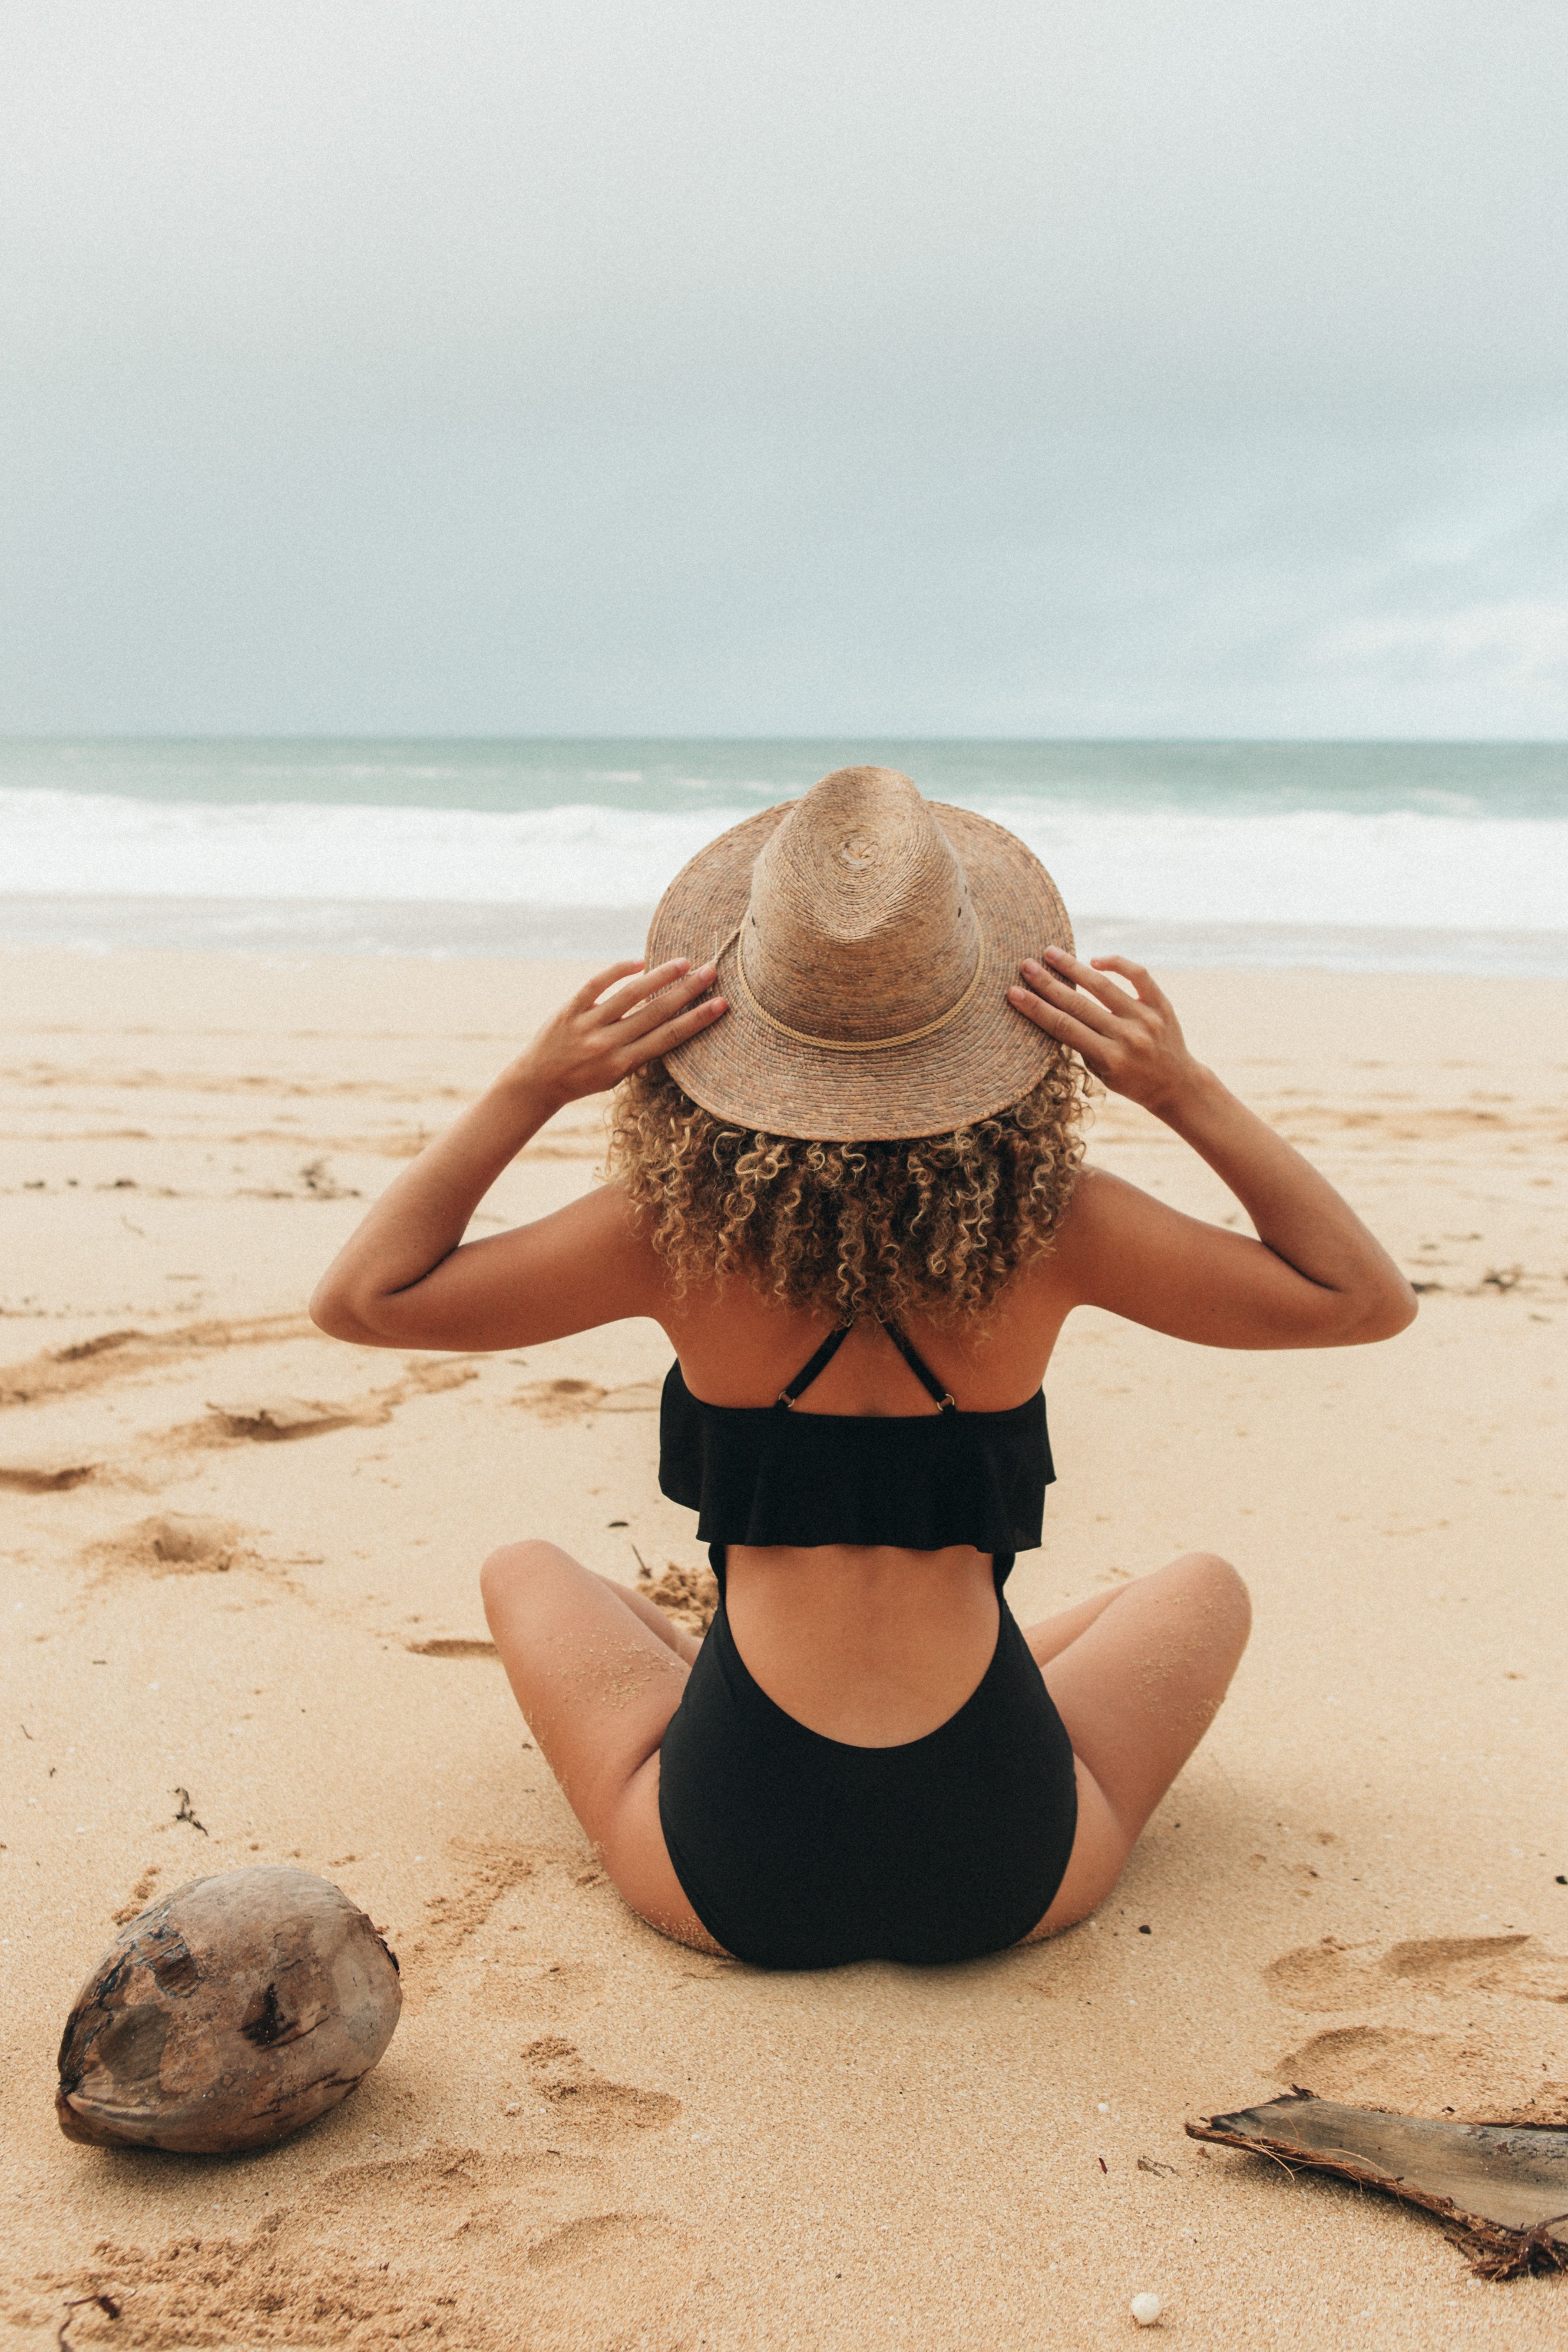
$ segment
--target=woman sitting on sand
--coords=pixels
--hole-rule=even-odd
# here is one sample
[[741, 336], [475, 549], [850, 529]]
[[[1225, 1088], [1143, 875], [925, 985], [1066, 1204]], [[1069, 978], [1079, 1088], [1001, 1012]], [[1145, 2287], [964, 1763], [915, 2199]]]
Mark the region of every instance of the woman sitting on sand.
[[[646, 968], [621, 964], [584, 986], [476, 1104], [397, 1180], [337, 1258], [311, 1305], [321, 1328], [355, 1343], [446, 1349], [513, 1349], [636, 1316], [657, 1319], [676, 1349], [661, 1412], [660, 1486], [699, 1513], [721, 1597], [700, 1644], [646, 1601], [535, 1537], [492, 1553], [481, 1577], [489, 1620], [520, 1707], [626, 1903], [667, 1936], [771, 1968], [967, 1959], [1069, 1927], [1106, 1898], [1145, 1823], [1216, 1712], [1248, 1635], [1249, 1602], [1234, 1568], [1200, 1551], [1024, 1630], [1003, 1597], [1016, 1552], [1037, 1546], [1050, 1463], [1040, 1381], [1068, 1313], [1091, 1304], [1174, 1337], [1236, 1349], [1341, 1346], [1391, 1337], [1416, 1312], [1406, 1281], [1331, 1186], [1189, 1055], [1172, 1006], [1142, 969], [1118, 957], [1078, 961], [1057, 891], [1022, 843], [979, 815], [930, 804], [896, 772], [851, 768], [731, 830], [687, 866], [656, 912]], [[1080, 1160], [1083, 1070], [1164, 1120], [1230, 1186], [1258, 1239], [1189, 1218]], [[611, 1181], [546, 1218], [478, 1243], [461, 1239], [486, 1191], [552, 1112], [614, 1087]]]

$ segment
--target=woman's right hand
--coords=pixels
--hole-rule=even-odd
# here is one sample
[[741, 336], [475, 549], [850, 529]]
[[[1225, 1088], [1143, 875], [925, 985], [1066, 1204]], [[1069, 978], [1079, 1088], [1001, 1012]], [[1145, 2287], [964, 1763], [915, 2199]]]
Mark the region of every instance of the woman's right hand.
[[582, 1097], [610, 1090], [630, 1072], [674, 1049], [724, 1015], [728, 1001], [717, 995], [697, 1003], [713, 984], [717, 971], [710, 962], [692, 969], [686, 959], [677, 959], [647, 971], [640, 962], [621, 962], [595, 976], [550, 1019], [507, 1073], [504, 1084], [525, 1088], [531, 1097], [553, 1109]]
[[365, 1216], [317, 1286], [310, 1310], [321, 1329], [360, 1344], [482, 1349], [531, 1343], [648, 1309], [646, 1279], [649, 1253], [635, 1244], [615, 1188], [607, 1186], [534, 1223], [470, 1244], [463, 1238], [478, 1203], [546, 1119], [570, 1101], [612, 1089], [628, 1073], [684, 1042], [724, 1015], [723, 998], [695, 1002], [714, 983], [714, 968], [679, 959], [649, 971], [624, 962], [596, 975], [554, 1014], [501, 1077], [407, 1167]]

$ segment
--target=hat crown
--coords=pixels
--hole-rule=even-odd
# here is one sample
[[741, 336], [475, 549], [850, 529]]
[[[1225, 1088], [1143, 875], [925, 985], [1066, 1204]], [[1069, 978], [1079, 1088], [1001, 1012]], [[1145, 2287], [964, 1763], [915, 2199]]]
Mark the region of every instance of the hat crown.
[[907, 1035], [940, 1022], [964, 995], [979, 969], [980, 937], [967, 878], [953, 847], [912, 782], [900, 772], [876, 766], [837, 770], [815, 785], [769, 836], [752, 868], [751, 896], [739, 940], [744, 981], [755, 1002], [773, 1021], [799, 1034], [864, 1046]]

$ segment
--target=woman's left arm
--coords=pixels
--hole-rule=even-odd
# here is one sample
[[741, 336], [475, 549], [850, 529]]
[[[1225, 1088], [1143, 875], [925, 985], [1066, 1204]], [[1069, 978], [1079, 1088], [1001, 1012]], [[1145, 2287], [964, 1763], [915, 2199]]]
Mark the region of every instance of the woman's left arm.
[[723, 1013], [723, 998], [693, 1003], [714, 981], [710, 964], [690, 971], [683, 959], [649, 971], [624, 963], [596, 976], [566, 1004], [485, 1094], [410, 1165], [370, 1211], [319, 1283], [309, 1309], [319, 1328], [334, 1337], [371, 1346], [491, 1349], [537, 1342], [651, 1310], [651, 1263], [619, 1194], [607, 1186], [535, 1223], [471, 1244], [462, 1239], [479, 1201], [540, 1127], [567, 1102], [612, 1088], [627, 1073], [684, 1042]]
[[1145, 970], [1120, 957], [1084, 961], [1051, 949], [1048, 964], [1026, 963], [1010, 1001], [1039, 1027], [1074, 1047], [1095, 1076], [1163, 1120], [1213, 1168], [1252, 1218], [1257, 1241], [1184, 1216], [1114, 1178], [1096, 1176], [1063, 1238], [1063, 1256], [1077, 1256], [1086, 1301], [1178, 1336], [1227, 1348], [1315, 1347], [1353, 1344], [1392, 1337], [1415, 1319], [1416, 1298], [1395, 1263], [1331, 1183], [1189, 1054], [1173, 1007]]

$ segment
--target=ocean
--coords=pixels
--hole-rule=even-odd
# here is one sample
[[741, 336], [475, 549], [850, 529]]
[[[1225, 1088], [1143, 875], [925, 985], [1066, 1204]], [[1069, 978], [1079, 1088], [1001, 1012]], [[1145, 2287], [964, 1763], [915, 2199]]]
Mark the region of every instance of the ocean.
[[901, 766], [931, 798], [973, 807], [1019, 833], [1057, 877], [1085, 952], [1128, 952], [1167, 966], [1288, 966], [1530, 976], [1568, 974], [1568, 746], [1544, 744], [658, 740], [61, 740], [0, 741], [0, 944], [193, 947], [253, 953], [616, 956], [639, 952], [648, 911], [677, 868], [715, 833], [855, 759]]

